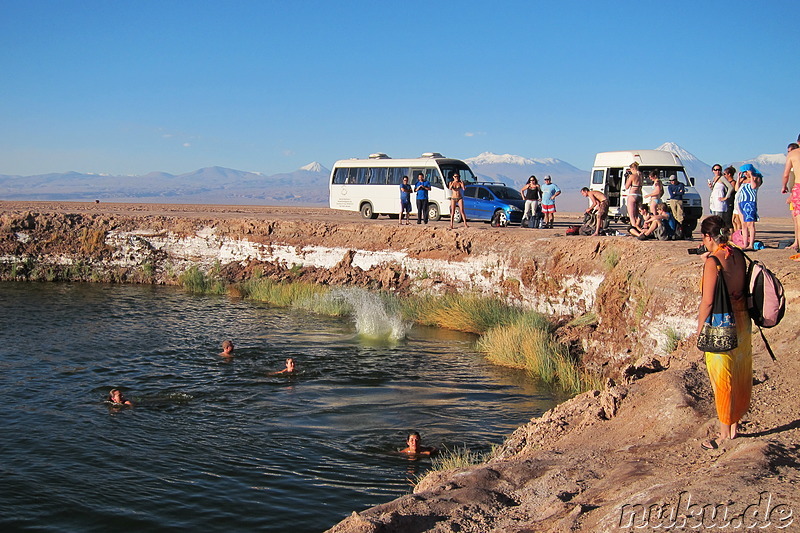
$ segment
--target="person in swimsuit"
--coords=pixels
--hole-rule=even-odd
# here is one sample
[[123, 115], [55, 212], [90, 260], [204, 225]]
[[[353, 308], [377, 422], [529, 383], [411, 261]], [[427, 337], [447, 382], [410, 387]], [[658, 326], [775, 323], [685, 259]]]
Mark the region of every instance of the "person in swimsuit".
[[664, 192], [664, 188], [657, 171], [654, 170], [650, 172], [649, 177], [652, 182], [653, 186], [653, 191], [649, 194], [643, 198], [650, 198], [650, 210], [655, 212], [655, 205], [663, 201], [662, 199]]
[[454, 216], [457, 208], [460, 213], [463, 224], [465, 228], [468, 227], [466, 217], [464, 211], [463, 194], [464, 188], [464, 184], [460, 179], [460, 175], [457, 173], [453, 173], [453, 179], [449, 186], [451, 193], [451, 205], [450, 210], [451, 214], [450, 219], [450, 227], [452, 230], [453, 226]]
[[108, 401], [116, 405], [128, 405], [132, 406], [134, 404], [125, 398], [122, 394], [120, 390], [115, 388], [110, 391], [108, 397]]
[[796, 143], [790, 143], [787, 149], [787, 159], [782, 180], [782, 194], [791, 193], [789, 199], [794, 226], [795, 240], [789, 248], [796, 252], [799, 251], [800, 241], [800, 183], [796, 179], [793, 187], [789, 188], [790, 174], [796, 177], [800, 170], [800, 146]]
[[581, 190], [581, 194], [591, 200], [592, 204], [584, 213], [589, 213], [595, 209], [597, 222], [596, 229], [592, 236], [599, 236], [604, 223], [608, 215], [609, 206], [607, 197], [602, 192], [591, 190], [584, 186]]
[[643, 179], [640, 171], [638, 162], [633, 162], [630, 167], [627, 173], [627, 178], [625, 184], [625, 188], [627, 191], [627, 208], [630, 224], [635, 227], [639, 226], [638, 221], [638, 208], [642, 203], [642, 191]]
[[744, 244], [744, 249], [750, 251], [754, 250], [755, 234], [755, 224], [759, 219], [757, 208], [757, 192], [763, 181], [761, 173], [751, 164], [746, 164], [740, 167], [740, 172], [746, 177], [740, 189], [740, 193], [739, 208], [741, 212], [743, 220], [742, 237]]
[[412, 455], [433, 455], [438, 452], [437, 448], [424, 446], [421, 445], [421, 435], [417, 432], [413, 432], [408, 436], [407, 443], [407, 447], [399, 452], [402, 453]]
[[222, 342], [222, 351], [219, 356], [228, 358], [233, 357], [234, 345], [231, 340], [226, 340]]
[[277, 375], [286, 373], [289, 374], [293, 373], [296, 371], [294, 359], [290, 357], [285, 360], [285, 367], [283, 370], [271, 373], [270, 375]]

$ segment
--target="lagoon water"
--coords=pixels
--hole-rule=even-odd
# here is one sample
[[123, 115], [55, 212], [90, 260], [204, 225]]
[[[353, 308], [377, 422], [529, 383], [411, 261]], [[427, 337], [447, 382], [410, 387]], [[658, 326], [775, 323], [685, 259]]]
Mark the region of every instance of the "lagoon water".
[[[521, 372], [490, 366], [473, 350], [474, 336], [430, 328], [411, 328], [402, 341], [369, 340], [358, 334], [354, 319], [322, 317], [224, 297], [193, 296], [169, 287], [0, 282], [0, 526], [3, 530], [88, 531], [322, 531], [353, 512], [411, 492], [411, 481], [431, 467], [428, 459], [415, 461], [393, 452], [402, 447], [408, 430], [420, 430], [425, 444], [485, 451], [519, 425], [553, 406], [560, 398]], [[120, 387], [136, 406], [117, 409], [104, 401], [110, 388]], [[295, 357], [301, 371], [295, 376], [268, 376], [289, 356]], [[232, 362], [219, 358], [220, 342], [228, 337], [237, 344]]]

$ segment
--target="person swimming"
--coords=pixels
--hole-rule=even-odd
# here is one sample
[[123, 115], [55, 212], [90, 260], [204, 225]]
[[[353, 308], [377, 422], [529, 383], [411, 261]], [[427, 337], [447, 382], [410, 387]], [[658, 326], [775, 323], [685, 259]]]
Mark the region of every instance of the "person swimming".
[[120, 390], [115, 388], [110, 391], [108, 397], [108, 401], [116, 405], [133, 405], [133, 403], [125, 398]]
[[421, 446], [421, 435], [415, 431], [410, 433], [407, 440], [407, 447], [399, 452], [402, 453], [412, 455], [433, 455], [439, 452], [436, 447]]
[[222, 342], [222, 351], [219, 355], [223, 357], [233, 357], [234, 345], [231, 340], [226, 340]]
[[276, 375], [286, 373], [290, 374], [296, 371], [295, 363], [294, 359], [290, 357], [285, 360], [285, 365], [286, 365], [284, 369], [279, 371], [273, 372], [269, 375]]

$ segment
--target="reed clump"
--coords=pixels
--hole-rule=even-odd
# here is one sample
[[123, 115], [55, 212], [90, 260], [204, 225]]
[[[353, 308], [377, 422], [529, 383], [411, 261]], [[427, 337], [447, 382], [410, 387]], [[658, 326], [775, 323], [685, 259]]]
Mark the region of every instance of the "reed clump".
[[404, 317], [424, 325], [440, 327], [477, 334], [483, 334], [495, 326], [512, 321], [524, 313], [521, 309], [507, 304], [496, 298], [489, 298], [472, 294], [449, 294], [440, 296], [419, 296], [406, 299], [402, 302], [402, 310]]
[[192, 293], [199, 294], [224, 294], [226, 291], [226, 286], [223, 280], [217, 276], [213, 270], [207, 274], [201, 270], [196, 266], [192, 266], [181, 273], [178, 279], [179, 284], [186, 290]]
[[494, 364], [525, 370], [537, 376], [547, 383], [558, 386], [571, 393], [578, 393], [588, 390], [600, 388], [600, 378], [589, 373], [583, 369], [579, 361], [570, 354], [568, 348], [553, 336], [550, 324], [543, 315], [529, 311], [512, 322], [495, 327], [488, 331], [478, 340], [477, 347], [486, 354], [488, 360]]
[[305, 282], [293, 282], [287, 283], [277, 282], [267, 278], [253, 278], [236, 285], [231, 290], [241, 297], [267, 303], [280, 307], [289, 307], [324, 315], [333, 316], [341, 316], [353, 313], [352, 306], [345, 301], [330, 296], [332, 290], [326, 286]]

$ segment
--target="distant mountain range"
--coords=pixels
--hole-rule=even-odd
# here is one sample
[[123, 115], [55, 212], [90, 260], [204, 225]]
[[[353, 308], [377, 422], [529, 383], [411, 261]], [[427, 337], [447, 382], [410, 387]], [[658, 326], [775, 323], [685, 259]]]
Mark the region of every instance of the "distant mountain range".
[[[220, 167], [209, 167], [178, 175], [154, 172], [139, 176], [119, 176], [70, 172], [28, 176], [0, 175], [0, 200], [66, 200], [83, 201], [100, 200], [109, 201], [262, 205], [327, 205], [330, 170], [316, 161], [293, 172], [269, 175]], [[516, 155], [486, 152], [464, 160], [481, 180], [502, 182], [519, 189], [531, 174], [541, 179], [548, 174], [563, 191], [557, 203], [561, 211], [584, 210], [587, 201], [576, 192], [588, 183], [590, 170], [582, 170], [564, 161], [553, 158], [532, 159]], [[765, 175], [765, 183], [759, 198], [762, 215], [786, 215], [785, 197], [780, 194], [781, 178], [785, 161], [785, 154], [765, 154], [745, 161], [731, 162], [736, 168], [745, 163], [751, 163]], [[711, 176], [711, 166], [676, 144], [667, 142], [656, 149], [676, 152], [683, 162], [689, 175], [696, 178], [700, 195], [707, 196], [705, 180]]]

